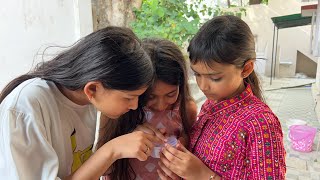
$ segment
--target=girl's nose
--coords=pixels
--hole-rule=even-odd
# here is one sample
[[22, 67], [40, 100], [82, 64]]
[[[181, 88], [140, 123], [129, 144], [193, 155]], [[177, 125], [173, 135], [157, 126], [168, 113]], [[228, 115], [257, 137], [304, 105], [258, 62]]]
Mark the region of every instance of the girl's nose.
[[202, 77], [198, 77], [200, 78], [197, 78], [197, 82], [199, 87], [201, 91], [205, 91], [204, 92], [209, 90], [209, 85], [206, 79]]
[[153, 110], [158, 111], [162, 111], [166, 110], [167, 106], [168, 106], [166, 102], [164, 100], [160, 100], [153, 106]]
[[138, 107], [138, 97], [137, 99], [129, 103], [129, 109], [134, 110], [136, 110]]

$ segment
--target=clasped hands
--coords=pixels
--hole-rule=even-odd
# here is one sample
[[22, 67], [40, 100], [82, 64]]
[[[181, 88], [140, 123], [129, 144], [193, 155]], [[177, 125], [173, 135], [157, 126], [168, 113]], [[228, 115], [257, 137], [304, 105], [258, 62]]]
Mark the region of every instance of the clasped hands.
[[[138, 126], [134, 131], [142, 131], [147, 134], [154, 135], [163, 141], [165, 144], [161, 151], [159, 165], [160, 169], [157, 169], [159, 176], [162, 180], [174, 180], [183, 178], [188, 180], [199, 179], [199, 177], [208, 177], [203, 173], [211, 173], [211, 170], [199, 159], [195, 156], [182, 144], [179, 142], [184, 142], [180, 136], [177, 146], [173, 147], [166, 143], [166, 129], [159, 129], [152, 127], [150, 123], [145, 123]], [[153, 146], [146, 148], [149, 153], [153, 150]]]

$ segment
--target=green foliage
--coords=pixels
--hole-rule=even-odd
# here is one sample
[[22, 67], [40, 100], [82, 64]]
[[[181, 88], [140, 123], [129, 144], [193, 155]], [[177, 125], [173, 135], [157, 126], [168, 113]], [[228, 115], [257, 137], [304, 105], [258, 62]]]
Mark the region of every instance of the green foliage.
[[244, 7], [239, 7], [232, 5], [231, 4], [230, 8], [226, 8], [216, 7], [216, 10], [215, 8], [213, 16], [226, 15], [232, 15], [237, 16], [241, 18], [244, 15], [246, 15], [246, 8]]
[[136, 16], [136, 20], [131, 25], [136, 34], [141, 38], [148, 37], [159, 37], [168, 39], [176, 43], [180, 46], [182, 46], [182, 43], [188, 40], [192, 35], [196, 33], [200, 20], [198, 13], [192, 8], [189, 9], [187, 4], [180, 0], [144, 0], [141, 9], [133, 10]]
[[219, 7], [213, 8], [209, 7], [203, 3], [203, 0], [198, 0], [189, 5], [182, 0], [143, 0], [142, 5], [140, 9], [135, 9], [134, 11], [136, 19], [131, 25], [132, 29], [140, 38], [151, 37], [155, 37], [164, 38], [170, 40], [174, 42], [181, 47], [182, 47], [184, 43], [189, 41], [192, 36], [198, 31], [199, 27], [203, 21], [210, 19], [214, 16], [223, 15], [235, 15], [240, 17], [247, 12], [244, 7], [236, 7], [232, 5], [230, 8], [223, 8]]

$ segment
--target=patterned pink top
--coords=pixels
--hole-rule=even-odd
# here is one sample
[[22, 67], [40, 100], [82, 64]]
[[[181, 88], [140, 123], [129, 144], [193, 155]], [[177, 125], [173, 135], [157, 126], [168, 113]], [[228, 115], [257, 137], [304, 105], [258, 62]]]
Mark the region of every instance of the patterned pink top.
[[[167, 110], [160, 112], [154, 112], [147, 108], [144, 108], [145, 116], [145, 120], [150, 123], [153, 127], [160, 129], [161, 128], [165, 128], [166, 130], [166, 135], [170, 136], [173, 135], [177, 137], [178, 138], [180, 137], [183, 130], [182, 119], [181, 121], [180, 110], [180, 104], [178, 103], [177, 102], [172, 110]], [[156, 170], [161, 168], [158, 166], [158, 162], [161, 160], [157, 158], [154, 158], [150, 156], [146, 161], [140, 161], [137, 159], [131, 159], [129, 160], [130, 164], [134, 171], [136, 175], [136, 176], [135, 180], [155, 180], [160, 179]], [[101, 180], [110, 180], [109, 176], [105, 176], [101, 178], [103, 179]]]
[[[147, 121], [157, 128], [166, 128], [166, 132], [168, 136], [173, 135], [179, 138], [183, 129], [179, 108], [179, 104], [177, 104], [174, 108], [173, 110], [168, 110], [161, 112], [153, 112], [149, 109], [145, 109], [145, 117]], [[136, 159], [132, 159], [130, 160], [130, 164], [135, 172], [136, 174], [136, 180], [155, 180], [160, 179], [156, 170], [161, 168], [157, 165], [160, 160], [161, 159], [150, 157], [145, 161], [140, 161]]]
[[285, 163], [285, 151], [283, 143], [283, 135], [280, 123], [278, 119], [273, 113], [268, 106], [253, 95], [250, 85], [247, 85], [245, 91], [233, 98], [216, 103], [212, 101], [207, 100], [201, 109], [198, 119], [193, 126], [190, 135], [190, 144], [189, 149], [211, 169], [224, 179], [256, 179], [280, 180], [285, 179], [286, 166]]

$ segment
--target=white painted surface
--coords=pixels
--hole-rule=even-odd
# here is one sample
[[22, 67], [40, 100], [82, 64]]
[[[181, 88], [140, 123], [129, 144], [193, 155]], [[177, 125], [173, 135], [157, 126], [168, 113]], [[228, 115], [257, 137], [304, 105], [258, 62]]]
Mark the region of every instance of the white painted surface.
[[[19, 75], [28, 72], [35, 64], [41, 60], [41, 55], [44, 49], [50, 45], [67, 46], [72, 44], [81, 37], [91, 32], [92, 32], [92, 25], [91, 0], [12, 0], [8, 1], [4, 0], [0, 0], [1, 4], [0, 9], [0, 84], [0, 90], [11, 80]], [[47, 52], [56, 52], [59, 48], [54, 48]]]
[[320, 95], [320, 58], [318, 58], [317, 70], [316, 79], [316, 84], [318, 91], [319, 97]]
[[[265, 66], [265, 75], [270, 75], [270, 70], [272, 55], [273, 30], [274, 25], [271, 19], [271, 17], [283, 16], [293, 14], [300, 13], [302, 3], [295, 0], [275, 0], [273, 1], [269, 1], [269, 5], [254, 5], [247, 8], [247, 16], [243, 17], [243, 18], [248, 24], [255, 35], [257, 35], [257, 52], [262, 52], [266, 50], [264, 48], [267, 43], [268, 47], [266, 53], [267, 60]], [[310, 25], [304, 26], [284, 29], [279, 29], [279, 38], [278, 45], [279, 50], [278, 55], [280, 61], [290, 60], [291, 66], [284, 66], [280, 65], [280, 70], [278, 62], [277, 65], [276, 74], [279, 75], [279, 71], [286, 72], [281, 74], [287, 77], [293, 77], [295, 74], [296, 59], [298, 50], [316, 62], [317, 62], [317, 58], [313, 57], [310, 53], [310, 38], [311, 26]]]

